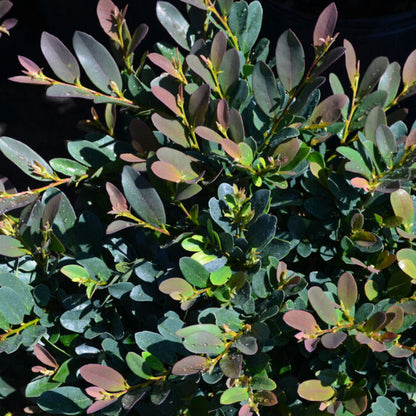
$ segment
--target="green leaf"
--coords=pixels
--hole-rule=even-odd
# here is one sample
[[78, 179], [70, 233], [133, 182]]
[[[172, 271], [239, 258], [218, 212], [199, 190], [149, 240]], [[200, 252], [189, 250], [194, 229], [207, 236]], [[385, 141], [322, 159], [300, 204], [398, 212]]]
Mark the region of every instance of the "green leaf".
[[344, 146], [338, 146], [337, 151], [345, 157], [351, 161], [346, 164], [346, 169], [353, 172], [359, 173], [369, 179], [372, 179], [372, 171], [368, 168], [366, 163], [364, 159], [359, 152], [351, 148]]
[[145, 221], [150, 224], [158, 227], [166, 223], [166, 216], [163, 204], [156, 190], [152, 187], [150, 183], [146, 180], [130, 166], [124, 166], [122, 174], [122, 186], [127, 200], [137, 214]]
[[210, 71], [199, 57], [191, 54], [186, 57], [186, 62], [189, 66], [193, 72], [194, 72], [200, 77], [215, 91], [217, 90], [217, 87], [214, 79]]
[[364, 130], [365, 138], [375, 144], [376, 142], [375, 137], [377, 128], [382, 124], [387, 125], [387, 121], [386, 116], [384, 110], [380, 106], [376, 106], [369, 112], [366, 120]]
[[270, 67], [260, 61], [254, 67], [252, 75], [252, 84], [253, 94], [256, 102], [260, 108], [267, 116], [271, 117], [278, 112], [280, 101], [280, 94], [278, 90], [276, 80]]
[[152, 375], [151, 367], [149, 365], [143, 357], [133, 352], [129, 352], [126, 357], [126, 362], [131, 371], [133, 371], [135, 374], [144, 379], [149, 379]]
[[25, 391], [25, 396], [28, 397], [39, 397], [43, 392], [56, 388], [60, 386], [60, 383], [50, 381], [50, 379], [51, 378], [42, 376], [42, 377], [36, 379], [27, 384]]
[[368, 415], [370, 416], [396, 416], [397, 414], [397, 410], [394, 404], [387, 398], [383, 396], [379, 396], [376, 401], [371, 405], [371, 409], [374, 411]]
[[64, 158], [57, 158], [50, 160], [50, 164], [55, 171], [63, 174], [69, 176], [80, 176], [85, 175], [87, 171], [87, 167], [73, 160]]
[[100, 146], [92, 142], [85, 140], [77, 140], [75, 141], [71, 141], [68, 145], [68, 151], [72, 157], [80, 163], [85, 165], [89, 167], [93, 167], [98, 168], [103, 166], [110, 162], [112, 159], [115, 160], [115, 156], [110, 159], [109, 154], [104, 151]]
[[8, 257], [20, 257], [26, 254], [24, 247], [20, 241], [10, 236], [6, 235], [0, 235], [0, 255]]
[[192, 286], [185, 280], [180, 278], [170, 278], [163, 281], [159, 286], [159, 290], [163, 293], [167, 294], [172, 297], [170, 298], [181, 301], [184, 298], [188, 298], [194, 294], [194, 290]]
[[7, 273], [0, 273], [0, 286], [9, 288], [16, 292], [22, 302], [25, 306], [25, 314], [30, 314], [30, 312], [35, 303], [33, 298], [32, 291], [32, 287], [24, 282], [18, 277], [14, 275]]
[[222, 63], [220, 67], [220, 72], [218, 78], [221, 89], [225, 94], [229, 94], [230, 88], [238, 81], [240, 72], [240, 57], [239, 52], [235, 49], [228, 49], [225, 54]]
[[325, 401], [329, 400], [333, 397], [335, 393], [334, 389], [330, 386], [325, 385], [319, 380], [309, 380], [302, 382], [299, 386], [297, 391], [300, 397], [307, 400], [312, 401]]
[[37, 402], [38, 405], [42, 410], [51, 414], [64, 415], [80, 415], [85, 414], [85, 409], [92, 404], [92, 400], [85, 395], [80, 388], [68, 386], [63, 387], [58, 387], [42, 393]]
[[391, 377], [389, 377], [389, 382], [398, 390], [404, 393], [416, 393], [416, 378], [412, 376], [406, 372], [402, 370], [401, 369], [398, 373]]
[[286, 91], [291, 91], [298, 86], [303, 76], [305, 68], [305, 57], [302, 45], [294, 33], [289, 29], [280, 36], [278, 40], [275, 53], [276, 59], [276, 66], [279, 79]]
[[330, 325], [337, 325], [338, 321], [338, 317], [335, 305], [322, 290], [319, 286], [315, 286], [310, 288], [308, 292], [308, 297], [311, 304], [314, 309], [322, 320], [326, 323]]
[[192, 258], [188, 257], [182, 257], [179, 262], [179, 266], [182, 273], [186, 280], [193, 285], [199, 288], [204, 288], [207, 286], [210, 276], [209, 272], [207, 271], [205, 267], [198, 262]]
[[255, 337], [247, 335], [242, 335], [242, 336], [238, 338], [236, 342], [234, 342], [233, 346], [234, 346], [242, 353], [246, 355], [253, 355], [257, 353], [258, 349], [257, 341]]
[[249, 396], [247, 389], [243, 387], [233, 387], [224, 391], [221, 395], [220, 399], [220, 403], [224, 405], [228, 405], [231, 404], [248, 400]]
[[166, 29], [170, 36], [183, 48], [188, 51], [190, 50], [190, 43], [188, 39], [189, 24], [182, 15], [176, 7], [169, 3], [164, 1], [158, 1], [156, 7], [156, 11], [157, 17], [162, 26]]
[[219, 365], [222, 371], [226, 377], [232, 378], [236, 378], [240, 377], [242, 368], [243, 358], [242, 354], [227, 354], [220, 360]]
[[15, 291], [9, 287], [0, 287], [0, 310], [6, 317], [9, 323], [13, 325], [18, 325], [22, 323], [24, 316], [26, 312], [26, 307], [19, 294]]
[[411, 230], [414, 222], [415, 212], [412, 198], [406, 190], [402, 189], [399, 189], [394, 192], [390, 194], [390, 201], [395, 215], [402, 218], [402, 223], [407, 230]]
[[362, 98], [368, 95], [375, 87], [377, 83], [380, 79], [386, 70], [389, 64], [388, 58], [384, 57], [376, 57], [370, 64], [364, 74], [359, 84], [359, 87], [357, 93], [357, 98]]
[[216, 325], [212, 324], [195, 324], [197, 325], [192, 325], [184, 327], [176, 331], [176, 336], [177, 335], [184, 338], [196, 332], [209, 332], [214, 335], [218, 337], [220, 337], [223, 335], [223, 331]]
[[212, 284], [218, 286], [224, 285], [228, 281], [232, 274], [232, 272], [231, 268], [227, 266], [223, 266], [223, 267], [211, 273], [209, 278]]
[[126, 381], [120, 373], [112, 368], [104, 365], [98, 364], [88, 364], [81, 367], [79, 371], [83, 379], [89, 383], [102, 388], [109, 392], [117, 392], [125, 390], [128, 385]]
[[52, 85], [47, 88], [46, 95], [50, 97], [58, 97], [69, 98], [67, 97], [82, 98], [92, 100], [96, 99], [97, 95], [93, 92], [83, 87], [73, 86], [75, 85], [56, 84], [58, 85]]
[[51, 68], [57, 77], [70, 84], [75, 84], [80, 78], [80, 68], [74, 56], [64, 44], [56, 37], [46, 32], [43, 32], [41, 38], [41, 50]]
[[39, 165], [50, 175], [53, 175], [53, 171], [46, 161], [29, 147], [25, 144], [11, 138], [4, 136], [0, 138], [0, 149], [6, 157], [18, 167], [27, 175], [39, 181], [51, 181], [51, 178], [45, 178], [35, 173], [34, 169]]
[[[401, 80], [400, 69], [400, 65], [396, 62], [389, 64], [389, 65], [384, 73], [380, 79], [378, 86], [378, 90], [385, 90], [388, 94], [386, 104], [390, 104], [394, 99], [397, 95]], [[386, 124], [385, 122], [382, 124]]]
[[416, 279], [416, 251], [411, 249], [402, 249], [397, 252], [397, 258], [399, 267], [401, 268], [403, 272], [410, 276], [412, 279]]
[[394, 157], [397, 151], [397, 146], [395, 138], [393, 133], [389, 127], [382, 124], [376, 128], [375, 139], [377, 147], [380, 153], [388, 168], [390, 169], [393, 167], [393, 163]]
[[87, 33], [76, 31], [73, 37], [73, 46], [77, 57], [92, 83], [103, 92], [110, 94], [114, 94], [113, 90], [110, 86], [110, 82], [114, 82], [119, 90], [122, 91], [122, 80], [118, 66], [110, 54], [104, 46]]
[[267, 214], [261, 214], [255, 222], [250, 225], [247, 231], [247, 240], [250, 246], [261, 249], [267, 246], [268, 243], [274, 238], [276, 230], [277, 221], [277, 217]]
[[80, 266], [79, 265], [71, 264], [72, 265], [67, 265], [61, 268], [61, 273], [68, 277], [74, 282], [79, 283], [83, 283], [90, 279], [90, 276], [87, 270]]
[[225, 344], [221, 339], [210, 332], [204, 331], [198, 331], [194, 332], [186, 337], [183, 342], [184, 347], [191, 352], [198, 354], [212, 354], [217, 355], [222, 353], [225, 349]]

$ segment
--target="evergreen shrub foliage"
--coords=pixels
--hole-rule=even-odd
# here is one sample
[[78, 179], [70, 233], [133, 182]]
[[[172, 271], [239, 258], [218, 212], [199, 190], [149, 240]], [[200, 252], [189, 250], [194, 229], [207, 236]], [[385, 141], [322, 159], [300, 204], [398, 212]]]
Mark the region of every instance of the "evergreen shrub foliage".
[[[5, 176], [0, 183], [1, 234], [0, 239], [0, 394], [3, 398], [3, 412], [66, 415], [179, 415], [386, 416], [415, 415], [416, 384], [415, 335], [416, 307], [416, 223], [415, 219], [416, 129], [406, 127], [402, 100], [416, 92], [416, 50], [403, 65], [377, 57], [366, 70], [361, 70], [352, 45], [334, 46], [337, 9], [333, 2], [319, 15], [313, 35], [314, 60], [306, 63], [304, 49], [291, 29], [280, 35], [276, 46], [260, 36], [263, 11], [260, 1], [186, 0], [186, 17], [171, 3], [158, 0], [155, 12], [174, 44], [157, 43], [153, 52], [139, 51], [148, 28], [144, 23], [131, 32], [126, 23], [127, 7], [121, 10], [110, 0], [98, 1], [97, 18], [108, 37], [109, 48], [85, 32], [75, 32], [71, 48], [53, 34], [43, 33], [40, 46], [49, 68], [20, 55], [23, 72], [11, 81], [45, 85], [47, 96], [84, 98], [93, 102], [92, 118], [79, 123], [87, 135], [67, 142], [68, 155], [47, 161], [26, 145], [10, 137], [0, 137], [0, 151], [30, 177], [40, 182], [39, 188], [17, 191]], [[345, 59], [347, 77], [328, 75], [332, 94], [323, 99], [319, 89], [332, 62]], [[18, 409], [7, 407], [24, 390]]]

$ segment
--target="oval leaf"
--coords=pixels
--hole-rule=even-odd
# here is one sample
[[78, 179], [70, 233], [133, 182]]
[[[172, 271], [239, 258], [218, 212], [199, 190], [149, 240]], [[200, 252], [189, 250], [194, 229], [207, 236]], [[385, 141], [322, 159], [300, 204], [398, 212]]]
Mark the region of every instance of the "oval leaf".
[[319, 327], [315, 319], [311, 313], [305, 311], [299, 310], [292, 310], [285, 313], [283, 317], [284, 322], [288, 325], [309, 335], [313, 335]]
[[411, 197], [407, 191], [403, 189], [399, 189], [390, 194], [390, 199], [393, 210], [395, 215], [402, 218], [402, 224], [405, 225], [406, 229], [410, 231], [414, 221], [415, 213], [414, 208], [413, 201]]
[[252, 75], [252, 87], [255, 100], [257, 104], [266, 115], [270, 117], [278, 111], [280, 102], [280, 94], [278, 90], [276, 80], [270, 67], [260, 61], [254, 67]]
[[104, 365], [96, 364], [88, 364], [81, 367], [79, 371], [82, 377], [88, 382], [94, 385], [102, 388], [109, 392], [117, 392], [125, 390], [128, 386], [127, 382], [119, 372], [110, 367]]
[[320, 338], [323, 346], [328, 349], [335, 349], [344, 342], [347, 337], [347, 334], [343, 332], [336, 332], [334, 333], [328, 333], [324, 335]]
[[345, 271], [340, 277], [338, 281], [337, 288], [337, 295], [342, 305], [349, 311], [355, 304], [357, 300], [358, 294], [358, 290], [357, 285], [353, 276], [349, 273]]
[[207, 358], [201, 356], [193, 355], [184, 358], [175, 363], [171, 370], [172, 374], [178, 375], [185, 376], [198, 373], [205, 370], [208, 362]]
[[401, 268], [403, 272], [410, 276], [412, 279], [416, 279], [416, 251], [411, 249], [402, 249], [397, 252], [397, 258], [399, 267]]
[[322, 320], [326, 323], [330, 325], [335, 325], [338, 323], [338, 319], [335, 305], [322, 290], [319, 286], [315, 286], [310, 288], [308, 292], [308, 297], [311, 304], [314, 309]]
[[184, 347], [191, 352], [198, 354], [212, 354], [216, 355], [220, 354], [225, 350], [225, 346], [224, 342], [220, 338], [209, 332], [203, 331], [194, 332], [185, 338], [183, 342]]
[[246, 401], [249, 397], [247, 389], [242, 387], [233, 387], [223, 392], [220, 398], [220, 403], [224, 405], [226, 405], [244, 401]]
[[302, 382], [299, 386], [297, 391], [300, 396], [304, 399], [311, 401], [327, 401], [331, 399], [334, 395], [335, 391], [331, 386], [324, 385], [321, 380], [309, 380]]
[[313, 43], [314, 47], [318, 47], [325, 43], [328, 37], [331, 38], [333, 34], [336, 24], [338, 16], [338, 12], [335, 3], [332, 2], [324, 9], [318, 18], [314, 29], [313, 36]]
[[406, 60], [404, 66], [403, 65], [402, 78], [403, 82], [405, 86], [410, 86], [416, 82], [416, 50], [415, 50], [410, 53], [410, 54]]

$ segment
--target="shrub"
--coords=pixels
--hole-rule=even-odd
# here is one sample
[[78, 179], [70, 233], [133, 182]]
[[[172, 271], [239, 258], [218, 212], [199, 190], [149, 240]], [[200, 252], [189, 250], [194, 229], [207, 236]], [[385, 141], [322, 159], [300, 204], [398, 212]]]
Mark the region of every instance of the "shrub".
[[[126, 24], [126, 13], [108, 0], [99, 0], [97, 10], [99, 21], [109, 39], [111, 52], [87, 33], [75, 32], [73, 42], [74, 55], [55, 35], [43, 33], [40, 46], [51, 71], [43, 69], [26, 57], [19, 57], [24, 73], [11, 81], [46, 85], [47, 96], [83, 98], [104, 105], [79, 125], [87, 132], [84, 138], [68, 141], [68, 157], [46, 161], [26, 145], [7, 136], [0, 139], [0, 151], [30, 177], [43, 183], [39, 188], [17, 191], [4, 176], [1, 183], [0, 288], [0, 395], [6, 398], [24, 386], [26, 403], [8, 411], [45, 414], [236, 415], [413, 415], [416, 389], [415, 330], [416, 233], [414, 193], [416, 130], [405, 127], [402, 100], [416, 92], [415, 51], [402, 66], [379, 56], [362, 74], [351, 43], [334, 47], [337, 10], [333, 2], [319, 16], [313, 35], [314, 61], [307, 67], [303, 47], [291, 29], [279, 36], [276, 48], [266, 39], [259, 39], [263, 11], [259, 1], [186, 0], [187, 18], [170, 2], [157, 1], [157, 17], [178, 46], [157, 42], [154, 52], [133, 58], [149, 28], [144, 23], [131, 32]], [[328, 78], [333, 94], [322, 100], [319, 87], [326, 81], [322, 74], [340, 57], [345, 56], [348, 87], [332, 72]]]

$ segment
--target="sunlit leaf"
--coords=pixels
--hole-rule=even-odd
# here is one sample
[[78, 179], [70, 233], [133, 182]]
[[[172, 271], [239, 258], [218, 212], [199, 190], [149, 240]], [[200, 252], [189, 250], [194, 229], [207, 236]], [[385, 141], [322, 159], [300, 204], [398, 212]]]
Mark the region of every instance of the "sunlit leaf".
[[406, 190], [402, 189], [398, 189], [390, 195], [390, 201], [395, 215], [402, 218], [402, 223], [406, 228], [406, 229], [410, 230], [413, 224], [415, 215], [414, 207], [412, 198]]
[[174, 142], [184, 147], [189, 147], [189, 145], [184, 126], [177, 120], [164, 117], [156, 113], [154, 113], [151, 118], [153, 123], [158, 130], [165, 135]]
[[278, 90], [276, 80], [270, 67], [260, 61], [254, 67], [252, 75], [252, 84], [254, 97], [259, 107], [266, 115], [271, 116], [278, 111], [280, 100], [280, 94]]
[[357, 300], [358, 294], [358, 290], [357, 285], [353, 276], [349, 273], [345, 271], [340, 277], [338, 281], [337, 288], [337, 294], [340, 301], [345, 308], [349, 310], [354, 306]]
[[328, 349], [335, 349], [344, 342], [347, 337], [347, 334], [343, 332], [335, 332], [333, 333], [328, 333], [323, 335], [320, 339], [323, 346]]
[[254, 396], [255, 398], [256, 403], [257, 403], [263, 406], [268, 407], [275, 406], [278, 402], [276, 395], [273, 392], [269, 391], [258, 391], [260, 392], [256, 392]]
[[223, 392], [220, 398], [220, 403], [224, 405], [226, 405], [244, 401], [248, 399], [249, 395], [247, 389], [243, 387], [233, 387], [228, 389]]
[[256, 338], [252, 336], [248, 335], [242, 335], [233, 345], [241, 352], [246, 355], [254, 355], [258, 351], [258, 347]]
[[159, 290], [163, 293], [170, 295], [173, 299], [178, 300], [189, 297], [193, 295], [194, 291], [193, 287], [185, 280], [180, 278], [170, 278], [163, 281], [159, 286]]
[[176, 362], [172, 368], [172, 374], [178, 375], [185, 376], [198, 373], [202, 371], [206, 368], [208, 361], [206, 357], [195, 355], [191, 355], [193, 356], [188, 356]]
[[236, 81], [238, 81], [240, 72], [240, 57], [239, 52], [235, 49], [228, 49], [224, 55], [220, 68], [220, 72], [218, 77], [219, 83], [223, 92], [227, 93]]
[[44, 364], [49, 366], [53, 368], [57, 368], [58, 366], [56, 359], [52, 356], [52, 355], [46, 348], [39, 344], [36, 344], [33, 349], [36, 358]]
[[344, 39], [344, 41], [343, 45], [345, 49], [345, 60], [346, 68], [349, 80], [351, 85], [355, 84], [354, 83], [354, 79], [357, 72], [357, 65], [356, 54], [354, 49], [351, 43], [346, 39]]
[[394, 63], [390, 63], [386, 70], [380, 79], [378, 89], [381, 90], [387, 91], [388, 95], [386, 104], [389, 104], [395, 99], [399, 89], [401, 81], [400, 70], [400, 65], [396, 62], [392, 62]]
[[178, 115], [180, 114], [180, 110], [176, 102], [176, 97], [171, 93], [167, 90], [159, 86], [152, 86], [152, 93], [167, 107], [175, 114]]
[[126, 356], [126, 362], [131, 371], [132, 371], [137, 375], [145, 380], [150, 378], [152, 375], [151, 367], [150, 366], [143, 357], [133, 352], [129, 352]]
[[115, 17], [119, 15], [120, 11], [116, 5], [110, 0], [100, 0], [97, 5], [97, 15], [101, 26], [104, 31], [111, 39], [115, 40], [118, 38], [117, 31], [117, 27]]
[[27, 253], [25, 249], [21, 242], [17, 239], [7, 235], [0, 235], [0, 255], [8, 257], [20, 257]]
[[415, 83], [416, 81], [416, 50], [413, 50], [407, 58], [403, 67], [402, 74], [402, 79], [405, 86], [409, 86]]
[[227, 46], [227, 38], [223, 31], [218, 31], [214, 37], [212, 41], [210, 55], [210, 59], [215, 69], [219, 70], [225, 54]]
[[306, 311], [298, 310], [292, 310], [285, 313], [283, 317], [284, 322], [288, 325], [307, 334], [313, 335], [319, 328], [318, 324], [312, 314]]
[[191, 352], [198, 354], [213, 354], [217, 355], [222, 353], [225, 349], [225, 344], [220, 338], [209, 332], [203, 331], [194, 332], [186, 337], [183, 342], [184, 347]]
[[364, 130], [365, 138], [375, 144], [376, 143], [375, 136], [377, 128], [382, 124], [386, 125], [387, 121], [386, 116], [384, 110], [380, 106], [376, 106], [369, 112], [366, 120]]
[[322, 290], [319, 286], [314, 286], [309, 289], [308, 294], [309, 301], [310, 301], [312, 306], [322, 320], [326, 323], [332, 325], [336, 325], [338, 322], [338, 318], [335, 305]]
[[348, 102], [348, 97], [343, 94], [336, 94], [326, 98], [316, 107], [311, 116], [310, 121], [314, 123], [320, 123], [318, 122], [329, 123], [333, 123], [338, 120], [341, 115], [342, 110]]
[[128, 386], [127, 382], [121, 374], [117, 371], [110, 367], [104, 365], [96, 364], [88, 364], [81, 367], [79, 371], [84, 380], [94, 385], [102, 388], [110, 392], [117, 392], [125, 390]]
[[388, 58], [384, 57], [376, 57], [370, 64], [364, 74], [359, 84], [359, 87], [357, 93], [357, 97], [362, 98], [368, 95], [375, 87], [377, 83], [380, 79], [386, 70], [389, 64]]
[[416, 251], [411, 249], [402, 249], [397, 252], [397, 256], [398, 264], [402, 271], [408, 275], [413, 279], [416, 279]]
[[243, 358], [242, 354], [227, 354], [220, 360], [219, 365], [222, 371], [226, 377], [232, 378], [236, 378], [240, 377], [242, 368]]
[[209, 141], [220, 144], [222, 142], [223, 138], [223, 137], [213, 130], [207, 127], [203, 126], [198, 126], [195, 130], [196, 134], [202, 138]]
[[325, 401], [329, 400], [333, 397], [335, 393], [334, 389], [330, 386], [324, 385], [321, 380], [309, 380], [302, 382], [299, 386], [297, 391], [300, 397], [307, 400], [312, 401]]
[[188, 109], [190, 117], [190, 120], [193, 126], [201, 125], [204, 123], [210, 99], [211, 89], [207, 84], [202, 85], [191, 94], [189, 101]]

